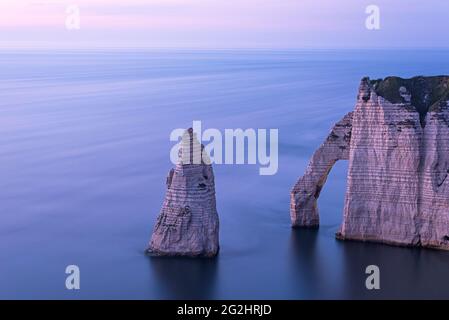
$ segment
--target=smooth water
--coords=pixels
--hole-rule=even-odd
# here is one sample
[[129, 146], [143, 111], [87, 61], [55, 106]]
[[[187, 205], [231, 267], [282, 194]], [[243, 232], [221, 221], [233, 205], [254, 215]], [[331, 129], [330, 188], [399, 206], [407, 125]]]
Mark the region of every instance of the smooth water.
[[[55, 298], [59, 299], [94, 298], [157, 299], [174, 298], [227, 299], [238, 298], [273, 299], [360, 298], [449, 298], [449, 252], [393, 247], [384, 245], [336, 241], [334, 235], [342, 219], [347, 163], [339, 162], [333, 169], [319, 201], [321, 220], [320, 230], [292, 230], [289, 218], [289, 191], [306, 166], [309, 158], [325, 137], [332, 125], [354, 106], [359, 80], [366, 75], [375, 78], [391, 75], [404, 76], [449, 74], [449, 51], [186, 51], [26, 52], [3, 51], [0, 57], [0, 298]], [[174, 143], [168, 140], [172, 129], [190, 127], [193, 120], [201, 120], [204, 128], [279, 128], [279, 172], [273, 176], [260, 176], [256, 165], [215, 165], [215, 170], [221, 250], [217, 259], [150, 258], [143, 254], [164, 197], [166, 176], [171, 166], [169, 152]], [[81, 291], [70, 291], [65, 288], [65, 267], [72, 263], [81, 268]], [[381, 273], [381, 290], [369, 292], [365, 287], [365, 267], [371, 264], [379, 265]]]

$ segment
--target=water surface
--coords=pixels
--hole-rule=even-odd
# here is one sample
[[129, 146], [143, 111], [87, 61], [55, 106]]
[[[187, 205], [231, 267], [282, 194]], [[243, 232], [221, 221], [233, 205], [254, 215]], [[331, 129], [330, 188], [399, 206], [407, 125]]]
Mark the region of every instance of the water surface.
[[[353, 242], [338, 242], [334, 237], [342, 218], [347, 162], [339, 162], [333, 169], [319, 201], [321, 220], [320, 230], [292, 230], [289, 219], [289, 191], [306, 166], [309, 158], [325, 137], [334, 123], [354, 107], [359, 80], [366, 75], [376, 78], [392, 75], [404, 76], [449, 74], [449, 51], [236, 51], [99, 51], [55, 52], [5, 51], [0, 54], [0, 258], [0, 298], [115, 299], [123, 298], [150, 299], [181, 298], [224, 299], [239, 298], [270, 299], [363, 298], [449, 298], [449, 253]], [[201, 120], [204, 128], [279, 128], [279, 172], [273, 176], [259, 176], [257, 166], [215, 166], [217, 203], [221, 226], [220, 233], [221, 250], [217, 259], [207, 260], [149, 258], [143, 254], [164, 197], [166, 175], [171, 167], [169, 152], [173, 144], [168, 137], [173, 129], [190, 127], [193, 120]], [[365, 267], [370, 264], [379, 265], [381, 272], [381, 291], [365, 290]], [[65, 290], [65, 266], [75, 264], [81, 268], [81, 291]]]

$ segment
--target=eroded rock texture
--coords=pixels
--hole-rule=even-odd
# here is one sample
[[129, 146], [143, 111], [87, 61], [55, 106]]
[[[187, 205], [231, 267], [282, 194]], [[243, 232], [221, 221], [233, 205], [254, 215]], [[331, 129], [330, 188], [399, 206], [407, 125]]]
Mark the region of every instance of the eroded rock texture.
[[179, 162], [174, 169], [170, 170], [167, 179], [167, 190], [160, 214], [156, 223], [147, 252], [153, 255], [184, 256], [198, 257], [196, 256], [213, 257], [219, 252], [219, 220], [216, 208], [215, 189], [213, 169], [205, 155], [201, 158], [203, 148], [194, 135], [191, 128], [184, 135], [179, 154]]
[[317, 199], [331, 169], [337, 160], [349, 160], [349, 145], [351, 137], [352, 117], [353, 112], [349, 113], [333, 127], [325, 142], [319, 148], [314, 154], [307, 168], [305, 175], [298, 180], [291, 193], [291, 218], [293, 226], [306, 227], [317, 227], [319, 224], [319, 217], [317, 203]]
[[[324, 144], [316, 151], [305, 174], [294, 187], [291, 194], [291, 216], [293, 226], [318, 226], [318, 212], [316, 206], [316, 200], [331, 168], [336, 160], [349, 159], [349, 164], [343, 221], [337, 237], [344, 239], [383, 242], [392, 244], [420, 246], [449, 249], [449, 150], [449, 77], [417, 77], [410, 79], [391, 77], [380, 80], [363, 79], [360, 86], [356, 107], [352, 115], [348, 115], [336, 125]], [[340, 139], [330, 139], [342, 122], [346, 123], [344, 135], [350, 137], [345, 146]], [[340, 152], [342, 146], [350, 147]]]

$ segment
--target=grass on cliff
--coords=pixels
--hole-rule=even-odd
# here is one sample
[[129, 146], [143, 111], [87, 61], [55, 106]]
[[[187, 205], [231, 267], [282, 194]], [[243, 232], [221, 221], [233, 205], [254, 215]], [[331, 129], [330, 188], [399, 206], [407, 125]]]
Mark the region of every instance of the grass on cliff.
[[392, 103], [406, 103], [406, 102], [400, 93], [400, 88], [404, 86], [411, 95], [411, 105], [414, 106], [420, 115], [421, 121], [423, 121], [427, 112], [432, 111], [438, 111], [442, 101], [445, 102], [449, 99], [449, 76], [435, 76], [429, 77], [419, 76], [408, 79], [404, 79], [399, 77], [388, 77], [384, 79], [370, 80], [370, 83], [373, 87], [377, 95], [381, 96]]

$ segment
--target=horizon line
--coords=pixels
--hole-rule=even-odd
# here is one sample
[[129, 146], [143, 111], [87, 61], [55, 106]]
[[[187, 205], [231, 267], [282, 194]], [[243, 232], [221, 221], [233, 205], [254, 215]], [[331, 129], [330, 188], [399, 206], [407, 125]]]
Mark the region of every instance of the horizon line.
[[258, 51], [304, 51], [308, 50], [321, 51], [338, 50], [338, 51], [361, 50], [439, 50], [449, 50], [449, 46], [422, 46], [418, 47], [410, 46], [333, 46], [303, 46], [299, 47], [275, 46], [205, 46], [198, 45], [186, 46], [158, 46], [126, 45], [128, 46], [110, 44], [106, 45], [86, 44], [74, 46], [69, 44], [57, 45], [50, 44], [34, 45], [20, 45], [2, 44], [0, 41], [0, 49], [5, 50], [72, 50], [76, 51], [97, 50], [179, 50], [191, 51], [198, 50], [225, 51], [237, 50]]

